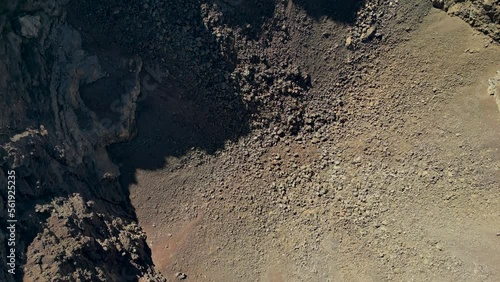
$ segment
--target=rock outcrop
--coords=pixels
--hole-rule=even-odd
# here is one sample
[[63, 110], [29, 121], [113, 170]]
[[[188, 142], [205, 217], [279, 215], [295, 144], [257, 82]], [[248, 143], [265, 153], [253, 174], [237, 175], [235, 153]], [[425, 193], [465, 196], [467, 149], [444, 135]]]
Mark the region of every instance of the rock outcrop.
[[[160, 281], [164, 280], [154, 269], [144, 235], [138, 226], [126, 192], [122, 190], [117, 180], [119, 170], [109, 159], [104, 148], [113, 143], [126, 140], [133, 135], [136, 101], [140, 91], [139, 74], [142, 67], [141, 60], [136, 58], [118, 59], [104, 65], [101, 58], [82, 49], [81, 35], [65, 22], [64, 0], [40, 1], [7, 1], [0, 4], [0, 135], [0, 203], [7, 201], [7, 171], [14, 170], [16, 174], [16, 260], [16, 274], [13, 276], [6, 272], [6, 209], [1, 205], [0, 224], [0, 281], [22, 280], [36, 281], [132, 281], [140, 279], [147, 281]], [[82, 91], [103, 82], [112, 81], [114, 89], [110, 92], [88, 91], [83, 98]], [[93, 105], [104, 107], [98, 115], [93, 109]]]
[[445, 10], [448, 14], [460, 17], [461, 18], [473, 27], [489, 36], [496, 41], [500, 41], [500, 1], [496, 0], [469, 0], [465, 1], [461, 0], [441, 0], [437, 1], [433, 0], [433, 5], [437, 8]]

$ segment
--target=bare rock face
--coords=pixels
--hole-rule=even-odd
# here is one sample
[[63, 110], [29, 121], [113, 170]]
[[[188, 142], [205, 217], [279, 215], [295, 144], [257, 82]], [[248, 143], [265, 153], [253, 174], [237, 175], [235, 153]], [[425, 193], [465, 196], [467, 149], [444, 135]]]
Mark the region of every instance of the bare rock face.
[[468, 23], [473, 27], [489, 36], [496, 41], [500, 41], [500, 1], [496, 0], [445, 0], [443, 1], [433, 1], [435, 7], [442, 9], [451, 15], [458, 16]]
[[[120, 58], [113, 61], [112, 67], [102, 67], [100, 58], [83, 50], [80, 34], [66, 23], [63, 8], [65, 1], [25, 1], [0, 5], [0, 135], [0, 204], [7, 200], [7, 170], [16, 171], [17, 266], [15, 276], [9, 275], [4, 267], [0, 268], [0, 281], [12, 281], [21, 279], [47, 281], [132, 281], [140, 279], [147, 281], [164, 281], [154, 269], [144, 235], [136, 223], [126, 194], [117, 182], [118, 170], [108, 157], [105, 147], [113, 143], [126, 140], [133, 135], [136, 101], [140, 91], [139, 78], [142, 62], [137, 58]], [[110, 79], [116, 82], [112, 108], [104, 109], [106, 116], [99, 116], [92, 108], [92, 104], [99, 104], [100, 99], [108, 99], [110, 95], [89, 95], [83, 100], [82, 90], [101, 81]], [[6, 266], [6, 216], [4, 207], [0, 205], [0, 263]]]

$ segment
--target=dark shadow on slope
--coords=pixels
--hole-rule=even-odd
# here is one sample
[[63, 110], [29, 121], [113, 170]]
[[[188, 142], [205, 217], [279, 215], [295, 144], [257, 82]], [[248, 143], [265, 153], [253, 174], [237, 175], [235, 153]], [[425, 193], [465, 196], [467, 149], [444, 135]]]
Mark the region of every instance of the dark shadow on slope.
[[349, 24], [353, 24], [356, 20], [358, 11], [364, 2], [364, 0], [292, 0], [295, 4], [301, 7], [313, 18], [318, 19], [325, 16], [329, 18], [334, 21]]
[[222, 21], [230, 26], [241, 28], [244, 34], [250, 39], [257, 40], [261, 35], [263, 26], [267, 20], [272, 18], [274, 14], [276, 6], [275, 0], [209, 0], [207, 2], [225, 15], [222, 20]]
[[[227, 140], [235, 140], [248, 132], [247, 111], [241, 97], [234, 94], [240, 92], [228, 75], [236, 63], [234, 54], [228, 46], [222, 47], [213, 34], [208, 31], [203, 22], [200, 12], [201, 1], [161, 1], [150, 6], [132, 1], [126, 4], [118, 0], [104, 2], [92, 0], [93, 1], [76, 1], [70, 12], [71, 24], [79, 30], [83, 38], [85, 50], [90, 50], [97, 54], [107, 54], [117, 48], [127, 56], [137, 55], [143, 59], [143, 70], [141, 74], [141, 95], [137, 110], [136, 137], [128, 142], [112, 145], [108, 151], [115, 162], [120, 166], [122, 187], [128, 192], [129, 185], [136, 182], [135, 175], [137, 169], [154, 170], [168, 168], [167, 157], [182, 157], [191, 149], [196, 148], [211, 154], [222, 148]], [[101, 92], [94, 84], [92, 90], [82, 89], [82, 93], [93, 93], [87, 96], [86, 103], [98, 105], [106, 99], [99, 98], [110, 92], [103, 87]], [[100, 62], [105, 63], [106, 58], [100, 57]]]

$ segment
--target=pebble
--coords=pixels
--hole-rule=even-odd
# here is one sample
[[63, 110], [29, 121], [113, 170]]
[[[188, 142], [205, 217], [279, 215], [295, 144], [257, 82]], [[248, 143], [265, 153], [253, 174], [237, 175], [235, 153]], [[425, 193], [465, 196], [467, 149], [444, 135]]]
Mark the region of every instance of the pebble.
[[346, 38], [345, 46], [348, 47], [350, 47], [352, 44], [352, 36], [351, 38], [350, 36]]
[[175, 274], [175, 278], [176, 276], [179, 280], [183, 280], [187, 278], [187, 275], [184, 273], [178, 272]]
[[440, 250], [441, 252], [443, 249], [442, 245], [438, 243], [437, 245], [436, 243], [436, 249]]

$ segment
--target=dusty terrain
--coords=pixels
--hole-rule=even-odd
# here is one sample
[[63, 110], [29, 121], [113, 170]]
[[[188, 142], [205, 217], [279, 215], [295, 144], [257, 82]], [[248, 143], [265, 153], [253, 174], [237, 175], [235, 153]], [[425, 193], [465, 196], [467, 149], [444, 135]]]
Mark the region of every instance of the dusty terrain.
[[[0, 281], [386, 281], [500, 281], [500, 144], [500, 84], [499, 6], [498, 1], [350, 1], [181, 1], [84, 1], [13, 1], [0, 7], [0, 73], [0, 95], [7, 103], [1, 105], [0, 185], [8, 169], [19, 171], [18, 200], [20, 271], [15, 277], [0, 270]], [[4, 233], [4, 213], [0, 225]]]
[[131, 200], [136, 210], [139, 222], [146, 232], [157, 269], [171, 278], [178, 272], [186, 273], [193, 281], [493, 281], [500, 279], [499, 218], [498, 184], [500, 180], [499, 124], [500, 116], [493, 97], [487, 94], [488, 81], [499, 68], [500, 49], [487, 37], [474, 31], [465, 23], [436, 10], [430, 10], [428, 16], [396, 46], [374, 58], [359, 79], [363, 84], [350, 86], [343, 98], [348, 116], [346, 124], [328, 124], [317, 133], [319, 141], [291, 137], [265, 148], [258, 134], [243, 137], [212, 156], [194, 150], [181, 158], [168, 158], [166, 168], [158, 170], [138, 169], [136, 183], [131, 186]]

